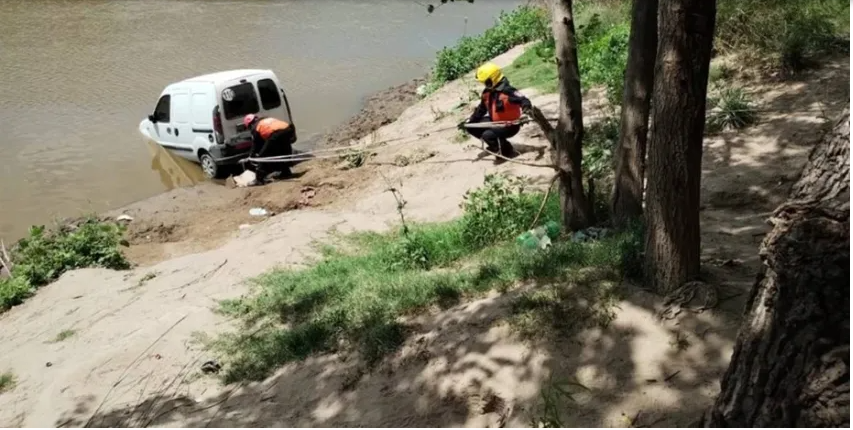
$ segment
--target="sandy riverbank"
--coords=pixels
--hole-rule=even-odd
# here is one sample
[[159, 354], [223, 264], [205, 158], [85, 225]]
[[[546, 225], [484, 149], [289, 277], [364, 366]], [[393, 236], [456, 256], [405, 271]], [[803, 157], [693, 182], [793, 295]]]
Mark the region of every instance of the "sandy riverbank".
[[[0, 423], [11, 426], [320, 426], [526, 426], [547, 382], [575, 380], [589, 389], [571, 404], [566, 427], [624, 426], [636, 416], [635, 426], [675, 426], [688, 424], [712, 400], [728, 360], [742, 305], [738, 298], [725, 301], [717, 311], [682, 317], [676, 325], [657, 322], [652, 314], [658, 300], [634, 289], [626, 295], [612, 324], [559, 342], [533, 344], [521, 339], [503, 322], [516, 292], [490, 296], [406, 320], [412, 332], [401, 350], [364, 375], [355, 358], [334, 354], [319, 355], [285, 366], [264, 382], [224, 387], [198, 372], [199, 364], [211, 358], [192, 341], [196, 333], [230, 331], [231, 323], [211, 311], [218, 300], [248, 293], [247, 279], [277, 266], [299, 266], [314, 253], [313, 245], [336, 231], [382, 230], [396, 224], [398, 213], [383, 176], [401, 186], [409, 218], [420, 221], [448, 220], [460, 214], [459, 203], [467, 190], [479, 186], [488, 172], [522, 174], [543, 185], [550, 177], [550, 171], [508, 163], [495, 167], [490, 159], [476, 160], [479, 149], [455, 142], [452, 127], [407, 145], [388, 145], [377, 150], [376, 163], [344, 172], [318, 162], [296, 169], [306, 173], [296, 180], [250, 190], [232, 190], [210, 199], [213, 185], [172, 192], [124, 209], [133, 216], [137, 238], [129, 253], [139, 252], [146, 266], [125, 272], [91, 269], [72, 271], [2, 317], [0, 367], [18, 375], [18, 386], [0, 396]], [[767, 228], [763, 219], [785, 196], [790, 183], [820, 133], [821, 116], [833, 117], [848, 102], [849, 62], [842, 58], [796, 82], [752, 85], [747, 88], [762, 104], [761, 123], [748, 129], [706, 138], [703, 165], [703, 262], [726, 296], [741, 297], [754, 279], [758, 241]], [[381, 140], [451, 127], [464, 113], [436, 116], [435, 111], [450, 112], [467, 93], [468, 87], [457, 80], [405, 110], [397, 120], [376, 130]], [[521, 160], [536, 161], [546, 144], [533, 127], [525, 127], [514, 140], [522, 151]], [[548, 116], [556, 112], [558, 96], [524, 90]], [[266, 220], [249, 219], [248, 208], [257, 205], [283, 212]], [[599, 101], [590, 94], [585, 101], [585, 115], [590, 123], [602, 114]], [[163, 232], [174, 241], [154, 242], [160, 251], [147, 252], [141, 238], [156, 237]], [[194, 213], [182, 213], [170, 201], [199, 201]], [[495, 61], [506, 65], [523, 50], [517, 47]], [[75, 335], [61, 342], [50, 342], [62, 330], [74, 330]], [[401, 156], [424, 161], [403, 166], [392, 165]], [[198, 237], [213, 238], [222, 237], [196, 249]], [[688, 347], [667, 347], [687, 335]], [[318, 203], [298, 207], [302, 199]], [[247, 219], [254, 225], [238, 229]], [[162, 210], [145, 215], [159, 204]]]
[[[297, 178], [248, 189], [235, 189], [224, 186], [223, 181], [213, 182], [204, 181], [198, 167], [159, 148], [152, 147], [165, 182], [175, 188], [171, 190], [104, 213], [111, 218], [124, 214], [132, 216], [135, 220], [128, 225], [127, 239], [131, 245], [126, 252], [131, 261], [138, 265], [148, 265], [171, 258], [212, 249], [225, 243], [243, 225], [256, 223], [262, 220], [249, 215], [249, 208], [261, 207], [272, 213], [280, 213], [300, 208], [332, 206], [343, 197], [358, 191], [370, 177], [369, 169], [342, 170], [334, 167], [338, 162], [334, 160], [319, 160], [301, 164], [294, 169]], [[318, 144], [325, 146], [347, 145], [394, 121], [408, 108], [421, 99], [416, 93], [417, 87], [425, 82], [425, 78], [417, 78], [403, 84], [394, 86], [367, 97], [362, 109], [351, 118], [320, 138]]]

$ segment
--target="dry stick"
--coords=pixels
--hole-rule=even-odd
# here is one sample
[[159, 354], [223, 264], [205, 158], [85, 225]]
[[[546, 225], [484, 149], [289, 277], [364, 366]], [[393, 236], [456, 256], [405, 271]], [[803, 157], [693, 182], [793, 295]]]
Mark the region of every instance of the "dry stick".
[[550, 194], [552, 188], [557, 179], [558, 179], [559, 175], [554, 175], [550, 181], [548, 187], [541, 203], [538, 211], [532, 223], [531, 224], [530, 229], [534, 228], [540, 217], [543, 211]]
[[180, 323], [189, 316], [188, 315], [184, 315], [165, 331], [138, 355], [123, 371], [119, 378], [110, 388], [98, 406], [93, 412], [83, 427], [88, 428], [94, 418], [106, 402], [112, 392], [124, 379], [128, 371], [134, 365], [158, 342]]
[[[12, 263], [10, 258], [7, 252], [4, 242], [0, 238], [0, 252], [2, 252], [2, 255], [0, 255], [0, 264], [2, 264], [2, 268], [7, 272], [10, 277], [12, 276]], [[0, 274], [2, 274], [2, 270], [0, 270]]]
[[[199, 360], [200, 353], [196, 355], [195, 359], [191, 361], [187, 361], [181, 369], [169, 383], [161, 388], [157, 395], [157, 396], [162, 397], [172, 386], [177, 381], [178, 377], [183, 376], [180, 381], [175, 387], [174, 393], [171, 396], [175, 396], [189, 373], [186, 369], [193, 367]], [[155, 417], [153, 416], [155, 410], [154, 401], [140, 417], [139, 422], [143, 424], [140, 427], [146, 428], [154, 421]], [[144, 419], [146, 416], [150, 418], [146, 422]], [[158, 414], [156, 418], [160, 418]]]

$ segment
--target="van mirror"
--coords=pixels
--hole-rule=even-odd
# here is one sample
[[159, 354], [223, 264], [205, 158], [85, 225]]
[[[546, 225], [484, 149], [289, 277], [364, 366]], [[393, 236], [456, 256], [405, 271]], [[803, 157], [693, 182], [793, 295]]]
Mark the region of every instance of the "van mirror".
[[157, 119], [155, 115], [152, 114], [148, 116], [149, 121], [153, 123], [156, 123], [157, 121]]

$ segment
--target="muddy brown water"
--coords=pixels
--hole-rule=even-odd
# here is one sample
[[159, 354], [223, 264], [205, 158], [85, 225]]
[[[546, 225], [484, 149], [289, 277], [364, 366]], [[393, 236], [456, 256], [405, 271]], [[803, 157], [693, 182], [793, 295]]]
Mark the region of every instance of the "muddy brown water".
[[171, 157], [143, 139], [137, 129], [138, 122], [152, 111], [161, 90], [168, 83], [212, 71], [239, 68], [271, 68], [278, 74], [288, 92], [301, 139], [322, 134], [357, 112], [365, 95], [425, 74], [433, 63], [435, 52], [464, 35], [480, 32], [492, 24], [500, 11], [514, 8], [520, 1], [494, 0], [448, 5], [428, 16], [423, 6], [412, 0], [235, 1], [191, 0], [1, 0], [0, 5], [0, 237], [10, 241], [22, 236], [31, 224], [49, 223], [58, 218], [106, 210], [146, 198], [171, 188], [194, 184], [202, 178], [193, 164]]

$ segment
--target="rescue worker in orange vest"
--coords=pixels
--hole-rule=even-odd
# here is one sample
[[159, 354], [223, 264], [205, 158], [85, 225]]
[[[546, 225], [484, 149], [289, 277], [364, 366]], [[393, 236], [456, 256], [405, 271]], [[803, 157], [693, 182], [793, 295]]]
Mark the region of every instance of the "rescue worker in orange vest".
[[[251, 131], [253, 143], [251, 155], [254, 158], [260, 158], [278, 156], [292, 155], [292, 145], [295, 139], [295, 130], [288, 122], [270, 117], [259, 117], [253, 114], [244, 116], [243, 122], [247, 130]], [[287, 161], [280, 162], [257, 162], [256, 174], [259, 181], [263, 183], [264, 177], [267, 173], [278, 171], [283, 176], [289, 176], [291, 163]]]
[[[470, 123], [487, 122], [516, 121], [520, 119], [523, 112], [527, 112], [532, 106], [530, 100], [509, 84], [509, 80], [503, 76], [500, 67], [493, 63], [485, 63], [476, 70], [476, 79], [485, 85], [479, 105], [468, 119], [459, 124], [459, 128], [474, 137], [483, 140], [490, 152], [499, 153], [506, 158], [512, 158], [518, 155], [507, 139], [516, 135], [520, 129], [520, 125], [498, 126], [487, 128], [466, 128], [465, 125]], [[502, 163], [503, 159], [495, 159], [496, 164]]]

